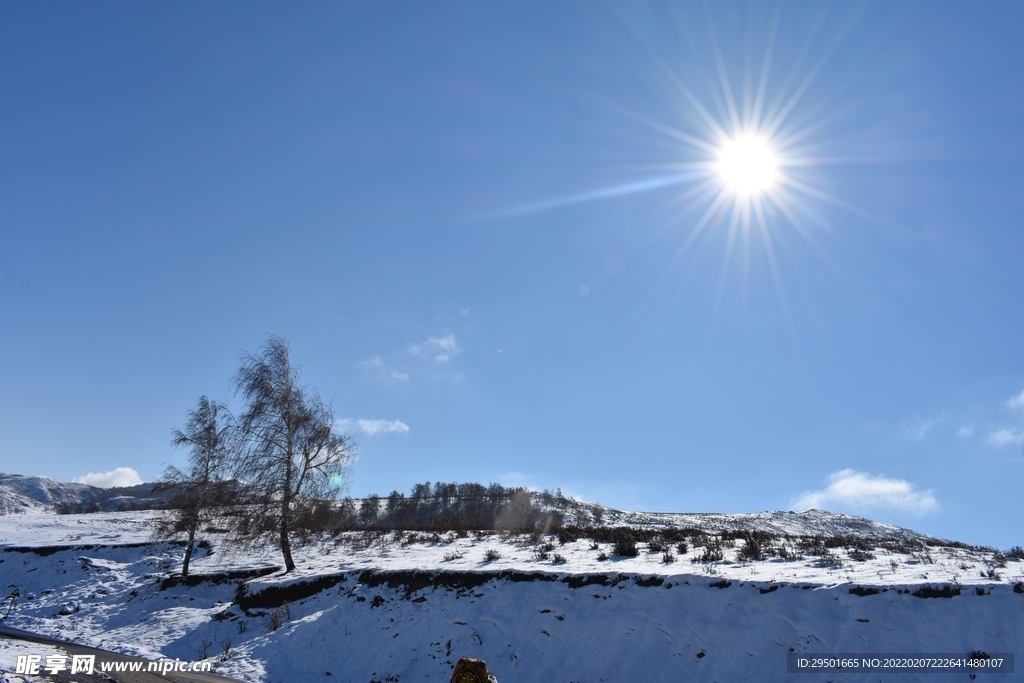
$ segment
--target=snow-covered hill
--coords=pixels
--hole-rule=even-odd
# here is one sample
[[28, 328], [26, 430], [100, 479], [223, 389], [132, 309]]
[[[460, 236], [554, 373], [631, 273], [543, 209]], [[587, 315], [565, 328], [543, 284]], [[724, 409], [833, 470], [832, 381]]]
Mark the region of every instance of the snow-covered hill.
[[9, 513], [15, 513], [46, 508], [62, 502], [78, 502], [92, 498], [90, 489], [96, 488], [84, 484], [70, 483], [65, 484], [48, 477], [28, 476], [0, 473], [0, 508]]
[[30, 511], [39, 511], [63, 507], [69, 511], [83, 511], [146, 509], [163, 506], [164, 498], [153, 493], [154, 484], [148, 483], [128, 487], [102, 488], [85, 484], [60, 482], [48, 477], [0, 473], [0, 514], [18, 514]]
[[569, 521], [579, 520], [591, 524], [598, 519], [603, 526], [630, 526], [642, 528], [679, 529], [697, 529], [716, 534], [732, 531], [758, 531], [781, 535], [805, 536], [822, 535], [851, 535], [869, 539], [885, 538], [924, 541], [930, 540], [927, 536], [898, 526], [873, 521], [862, 517], [820, 510], [810, 510], [802, 512], [778, 511], [733, 514], [721, 513], [659, 513], [623, 511], [595, 504], [569, 501], [567, 517]]
[[[683, 525], [713, 532], [716, 524], [782, 525], [789, 533], [865, 529], [863, 548], [835, 547], [828, 556], [797, 553], [789, 559], [741, 562], [742, 541], [691, 538], [685, 553], [677, 546], [654, 553], [642, 542], [637, 557], [615, 557], [609, 543], [507, 534], [346, 533], [316, 541], [296, 551], [298, 571], [285, 575], [273, 547], [250, 553], [232, 550], [221, 533], [204, 533], [208, 546], [193, 559], [193, 577], [184, 582], [174, 576], [182, 555], [180, 546], [150, 540], [154, 512], [60, 515], [37, 513], [0, 517], [0, 586], [18, 586], [24, 597], [9, 620], [13, 626], [152, 658], [213, 659], [220, 672], [250, 681], [446, 681], [458, 656], [486, 658], [500, 681], [679, 681], [788, 681], [788, 653], [888, 652], [927, 653], [1012, 652], [1024, 643], [1024, 562], [1000, 557], [988, 549], [925, 543], [906, 529], [876, 538], [874, 522], [821, 512], [744, 515], [685, 515]], [[707, 545], [719, 540], [723, 559], [697, 563]], [[935, 680], [931, 674], [876, 675], [872, 680]], [[613, 521], [673, 518], [608, 511]], [[861, 674], [835, 674], [827, 680], [867, 680]], [[967, 671], [944, 676], [944, 680], [970, 680]], [[0, 668], [12, 666], [0, 649]], [[999, 680], [1021, 680], [1020, 673]]]

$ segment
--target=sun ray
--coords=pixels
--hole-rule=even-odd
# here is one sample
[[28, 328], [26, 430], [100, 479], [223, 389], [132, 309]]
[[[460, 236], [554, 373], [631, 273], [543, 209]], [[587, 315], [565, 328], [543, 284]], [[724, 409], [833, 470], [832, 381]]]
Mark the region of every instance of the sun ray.
[[768, 79], [774, 54], [775, 44], [781, 18], [781, 3], [777, 3], [770, 30], [764, 57], [756, 96], [747, 125], [748, 129], [755, 128], [760, 121], [767, 89]]
[[719, 192], [716, 198], [704, 213], [701, 218], [691, 230], [687, 237], [670, 260], [659, 281], [664, 280], [677, 263], [681, 260], [719, 211], [729, 198], [729, 194], [727, 190], [723, 188]]
[[[677, 115], [654, 114], [629, 108], [618, 102], [588, 97], [632, 123], [627, 140], [673, 154], [672, 160], [604, 167], [602, 172], [650, 174], [648, 178], [508, 208], [488, 215], [494, 217], [524, 214], [617, 197], [678, 187], [668, 198], [660, 194], [650, 210], [654, 223], [645, 231], [636, 248], [643, 251], [664, 247], [666, 236], [677, 241], [668, 252], [646, 300], [678, 273], [680, 288], [701, 271], [697, 265], [711, 256], [719, 267], [714, 298], [714, 320], [719, 317], [730, 279], [736, 279], [746, 300], [754, 278], [770, 278], [788, 331], [795, 333], [787, 270], [796, 264], [794, 245], [817, 258], [851, 293], [856, 291], [832, 254], [822, 206], [836, 207], [874, 223], [901, 230], [905, 229], [825, 190], [824, 178], [814, 171], [826, 166], [892, 162], [912, 158], [910, 154], [877, 153], [857, 145], [856, 139], [828, 137], [851, 113], [852, 105], [842, 106], [841, 98], [850, 88], [849, 82], [826, 82], [826, 70], [854, 27], [855, 19], [841, 19], [837, 31], [826, 31], [827, 7], [815, 13], [792, 60], [782, 41], [782, 1], [772, 7], [764, 42], [759, 44], [750, 20], [739, 26], [748, 49], [737, 56], [724, 54], [714, 13], [705, 5], [702, 22], [676, 24], [691, 51], [682, 64], [694, 64], [683, 71], [626, 17], [621, 20], [651, 64], [648, 74]], [[742, 72], [735, 81], [736, 60], [740, 60]], [[699, 35], [702, 23], [707, 27], [707, 35]]]
[[714, 144], [708, 141], [686, 133], [653, 119], [620, 106], [612, 102], [597, 100], [605, 106], [645, 125], [693, 147], [712, 154], [716, 152], [716, 148]]
[[716, 137], [726, 137], [727, 133], [715, 118], [704, 106], [682, 79], [665, 61], [650, 43], [648, 39], [637, 29], [633, 23], [623, 18], [625, 24], [631, 33], [666, 77], [683, 95]]
[[759, 202], [754, 202], [753, 207], [761, 237], [765, 246], [766, 254], [775, 287], [782, 309], [783, 315], [790, 333], [795, 339], [795, 328], [778, 263], [771, 232], [768, 227], [763, 210], [763, 204]]
[[824, 53], [808, 73], [800, 85], [792, 95], [784, 107], [766, 127], [765, 131], [769, 136], [773, 136], [788, 115], [801, 99], [841, 45], [854, 26], [854, 21], [848, 21], [843, 29], [838, 33]]
[[902, 225], [890, 221], [842, 200], [826, 192], [817, 189], [790, 176], [780, 176], [779, 182], [805, 194], [843, 209], [849, 212], [875, 222], [889, 226], [902, 229]]
[[705, 174], [680, 173], [657, 177], [563, 197], [550, 199], [494, 211], [480, 215], [480, 219], [491, 219], [531, 213], [630, 194], [658, 189], [674, 185], [686, 183]]
[[832, 258], [799, 217], [793, 211], [781, 193], [768, 193], [773, 204], [785, 216], [816, 255], [822, 260], [837, 279], [850, 291], [856, 293], [856, 289]]
[[743, 129], [726, 69], [725, 63], [717, 37], [717, 32], [707, 4], [704, 4], [704, 11], [706, 22], [709, 28], [709, 36], [711, 40], [714, 58], [722, 91], [733, 131], [738, 131]]
[[723, 255], [719, 270], [719, 274], [714, 311], [713, 326], [717, 320], [721, 304], [724, 297], [725, 287], [728, 280], [728, 275], [737, 234], [740, 228], [740, 219], [741, 207], [734, 203], [726, 238], [726, 243], [723, 251]]

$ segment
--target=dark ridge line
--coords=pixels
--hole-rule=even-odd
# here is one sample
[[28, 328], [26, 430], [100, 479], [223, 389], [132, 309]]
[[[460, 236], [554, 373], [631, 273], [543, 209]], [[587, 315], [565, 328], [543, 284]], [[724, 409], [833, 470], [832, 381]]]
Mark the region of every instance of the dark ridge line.
[[319, 593], [347, 580], [347, 574], [324, 575], [315, 579], [287, 584], [283, 586], [269, 586], [255, 593], [250, 593], [246, 583], [240, 583], [236, 591], [234, 602], [241, 609], [248, 614], [250, 610], [257, 608], [267, 608], [280, 607], [286, 602], [294, 602]]
[[[375, 570], [369, 569], [358, 573], [355, 577], [357, 583], [371, 588], [385, 585], [394, 590], [403, 590], [405, 599], [411, 599], [413, 594], [426, 588], [454, 590], [459, 592], [470, 591], [491, 581], [526, 582], [561, 582], [574, 589], [594, 585], [610, 587], [629, 580], [642, 587], [656, 587], [665, 585], [665, 578], [655, 575], [649, 576], [618, 574], [559, 574], [510, 570], [484, 572], [466, 571]], [[341, 574], [325, 575], [314, 579], [297, 581], [281, 586], [270, 586], [257, 590], [245, 583], [240, 584], [235, 597], [235, 603], [245, 611], [261, 608], [274, 608], [282, 606], [285, 601], [293, 602], [307, 598], [346, 581], [348, 576], [356, 572], [346, 572]]]
[[210, 574], [193, 574], [183, 577], [179, 574], [167, 577], [162, 581], [159, 590], [165, 590], [180, 585], [188, 587], [194, 587], [208, 582], [215, 585], [228, 582], [258, 578], [280, 571], [282, 568], [278, 566], [272, 566], [250, 570], [240, 570]]
[[32, 553], [43, 557], [64, 551], [76, 551], [106, 549], [126, 549], [139, 548], [154, 545], [162, 545], [185, 546], [187, 542], [179, 540], [169, 540], [167, 541], [153, 541], [107, 544], [80, 544], [32, 547], [28, 546], [8, 546], [1, 548], [5, 552]]

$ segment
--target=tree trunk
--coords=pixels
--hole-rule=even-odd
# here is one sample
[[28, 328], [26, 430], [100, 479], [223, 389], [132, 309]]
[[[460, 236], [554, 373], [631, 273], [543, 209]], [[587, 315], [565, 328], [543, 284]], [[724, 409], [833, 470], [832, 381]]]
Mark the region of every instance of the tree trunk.
[[188, 576], [190, 559], [193, 551], [196, 528], [193, 526], [189, 528], [189, 534], [184, 557], [182, 573], [182, 577]]
[[290, 501], [288, 496], [284, 496], [281, 513], [280, 532], [280, 545], [285, 563], [286, 573], [295, 570], [295, 565], [291, 553], [289, 535], [288, 515], [290, 506]]

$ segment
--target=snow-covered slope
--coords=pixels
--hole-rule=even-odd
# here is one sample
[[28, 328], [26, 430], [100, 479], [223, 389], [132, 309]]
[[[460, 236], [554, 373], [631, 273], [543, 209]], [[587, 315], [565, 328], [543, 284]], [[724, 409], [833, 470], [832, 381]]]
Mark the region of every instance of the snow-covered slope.
[[[175, 578], [181, 546], [149, 540], [154, 511], [81, 515], [26, 514], [0, 517], [0, 586], [18, 586], [24, 598], [8, 621], [13, 626], [152, 658], [213, 659], [220, 672], [250, 681], [446, 681], [458, 656], [486, 658], [500, 681], [633, 681], [640, 673], [645, 680], [788, 681], [787, 653], [894, 652], [1014, 652], [1024, 641], [1024, 562], [1001, 559], [990, 551], [968, 547], [920, 546], [910, 552], [871, 545], [870, 558], [840, 547], [827, 563], [819, 556], [739, 562], [740, 543], [724, 542], [722, 561], [694, 562], [702, 548], [674, 549], [672, 560], [641, 545], [638, 557], [611, 557], [611, 544], [503, 534], [441, 534], [347, 533], [296, 549], [297, 571], [284, 575], [274, 548], [245, 553], [231, 549], [222, 534], [205, 533], [211, 552], [198, 551], [188, 583]], [[841, 517], [815, 511], [787, 530], [836, 529]], [[787, 512], [742, 516], [754, 524], [787, 522]], [[903, 674], [871, 680], [935, 680], [930, 674]], [[733, 520], [738, 516], [695, 515], [687, 520]], [[828, 680], [866, 680], [862, 676], [841, 674]], [[0, 669], [11, 666], [0, 649]], [[943, 678], [968, 681], [966, 672]], [[1018, 673], [999, 680], [1022, 680]]]
[[659, 513], [622, 511], [594, 504], [571, 501], [569, 520], [583, 511], [583, 519], [589, 521], [597, 518], [606, 526], [631, 526], [643, 528], [700, 529], [708, 533], [721, 533], [725, 531], [760, 531], [781, 535], [811, 536], [816, 535], [853, 535], [869, 539], [891, 538], [896, 539], [926, 541], [929, 537], [911, 530], [889, 524], [876, 522], [862, 517], [814, 509], [803, 512], [779, 511], [734, 514], [718, 513]]
[[146, 509], [163, 506], [165, 498], [153, 493], [154, 484], [146, 483], [129, 487], [102, 488], [85, 484], [60, 482], [48, 477], [0, 473], [0, 514], [17, 514], [29, 511], [39, 511], [62, 506], [70, 511], [103, 510], [109, 511]]
[[49, 477], [28, 476], [0, 473], [0, 507], [9, 512], [20, 512], [26, 510], [50, 507], [59, 502], [78, 502], [87, 498], [91, 500], [90, 491], [93, 487], [84, 484], [68, 483], [61, 483]]

